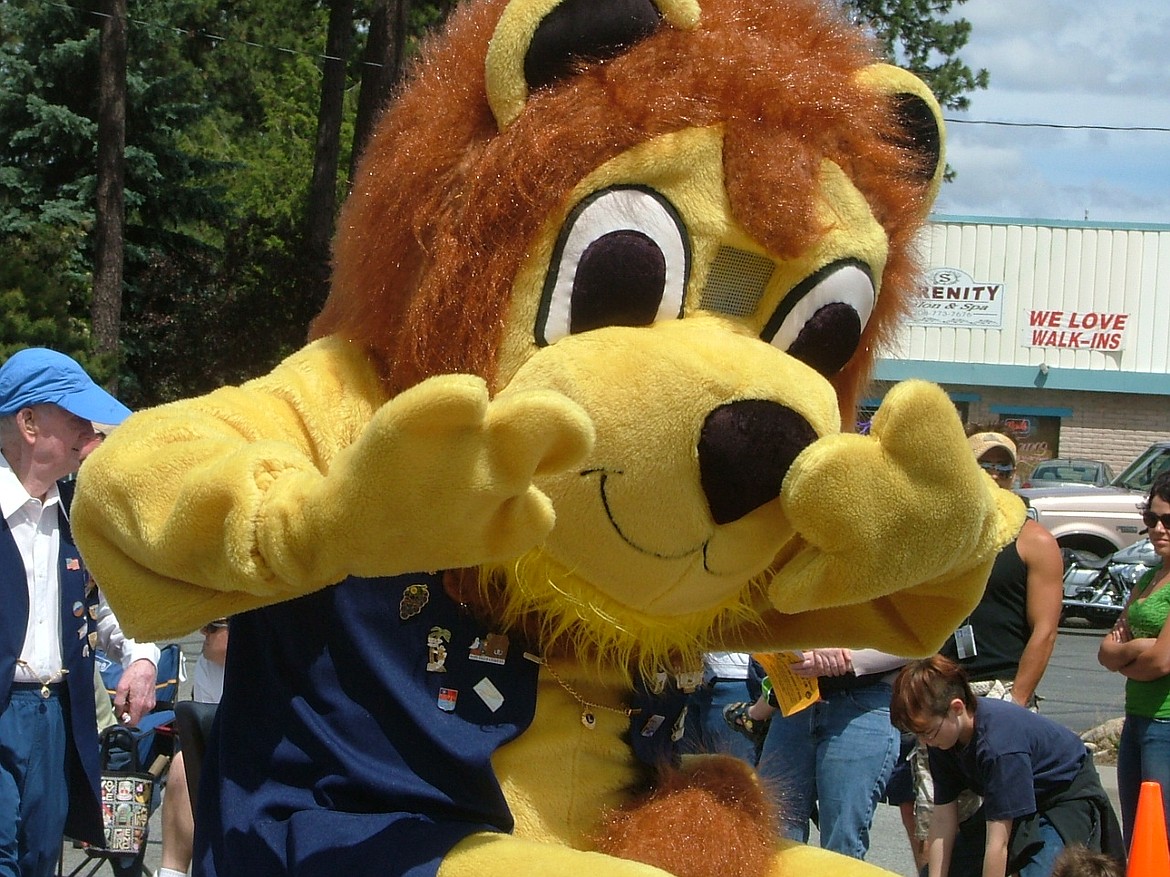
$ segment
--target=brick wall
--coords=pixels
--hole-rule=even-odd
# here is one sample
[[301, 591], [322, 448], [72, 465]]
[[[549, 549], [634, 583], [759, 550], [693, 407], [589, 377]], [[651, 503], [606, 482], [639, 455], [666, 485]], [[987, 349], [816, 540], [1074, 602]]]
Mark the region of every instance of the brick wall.
[[[991, 388], [944, 385], [944, 389], [955, 395], [978, 393], [980, 401], [968, 403], [967, 422], [977, 424], [995, 423], [1000, 417], [991, 407], [1018, 407], [1023, 411], [1048, 408], [1072, 410], [1071, 416], [1060, 419], [1059, 456], [1104, 460], [1118, 474], [1154, 441], [1170, 440], [1170, 400], [1163, 396], [1021, 388]], [[875, 382], [868, 395], [877, 398], [883, 397], [891, 385], [887, 382]]]
[[[1155, 440], [1170, 440], [1170, 401], [1161, 396], [1075, 391], [985, 388], [980, 391], [980, 400], [969, 405], [969, 423], [993, 422], [998, 416], [991, 411], [991, 406], [1018, 406], [1022, 409], [1049, 408], [1072, 409], [1072, 415], [1061, 419], [1059, 456], [1104, 460], [1118, 474]], [[971, 387], [947, 387], [948, 391], [970, 393]]]

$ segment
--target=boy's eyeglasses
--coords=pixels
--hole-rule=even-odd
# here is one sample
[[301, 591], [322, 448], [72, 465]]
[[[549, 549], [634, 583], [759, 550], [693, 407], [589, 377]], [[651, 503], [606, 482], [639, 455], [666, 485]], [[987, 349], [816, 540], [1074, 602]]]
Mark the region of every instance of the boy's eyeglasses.
[[1142, 513], [1142, 518], [1143, 522], [1148, 529], [1153, 529], [1160, 522], [1164, 529], [1170, 532], [1170, 514], [1165, 514], [1159, 515], [1147, 510]]
[[986, 462], [979, 462], [980, 468], [989, 473], [1001, 475], [1008, 475], [1014, 472], [1016, 467], [1010, 464], [997, 464]]
[[930, 732], [926, 733], [919, 733], [917, 736], [925, 743], [930, 744], [934, 742], [945, 723], [945, 716], [944, 718], [940, 718], [938, 722]]

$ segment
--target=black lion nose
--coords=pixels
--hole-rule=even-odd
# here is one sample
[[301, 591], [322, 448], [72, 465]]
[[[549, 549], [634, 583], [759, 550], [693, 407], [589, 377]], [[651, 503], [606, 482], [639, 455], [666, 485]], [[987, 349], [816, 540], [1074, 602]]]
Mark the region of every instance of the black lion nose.
[[698, 444], [701, 483], [712, 517], [717, 524], [725, 524], [737, 520], [780, 494], [782, 482], [797, 455], [819, 437], [804, 417], [792, 409], [774, 401], [749, 399], [723, 405], [713, 410], [705, 420]]

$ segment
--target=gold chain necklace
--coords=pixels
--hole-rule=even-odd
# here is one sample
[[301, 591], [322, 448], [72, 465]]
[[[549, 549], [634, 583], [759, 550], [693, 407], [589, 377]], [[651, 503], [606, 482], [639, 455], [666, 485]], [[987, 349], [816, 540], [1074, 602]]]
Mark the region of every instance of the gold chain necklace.
[[617, 708], [590, 701], [581, 696], [571, 685], [560, 677], [547, 660], [540, 658], [539, 663], [545, 667], [552, 678], [580, 705], [582, 710], [580, 719], [583, 726], [591, 730], [596, 726], [595, 710], [603, 710], [629, 718], [641, 712], [641, 709], [623, 708]]
[[47, 700], [51, 693], [49, 685], [59, 682], [63, 679], [64, 675], [69, 672], [67, 668], [63, 668], [59, 672], [50, 674], [43, 676], [35, 671], [27, 662], [21, 659], [16, 659], [16, 664], [23, 667], [31, 674], [36, 677], [41, 686], [40, 695]]

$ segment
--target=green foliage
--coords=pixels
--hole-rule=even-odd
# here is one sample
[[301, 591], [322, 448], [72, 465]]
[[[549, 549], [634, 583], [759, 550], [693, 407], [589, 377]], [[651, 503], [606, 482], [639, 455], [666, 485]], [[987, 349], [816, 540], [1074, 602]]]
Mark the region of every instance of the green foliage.
[[[174, 241], [151, 252], [134, 297], [125, 303], [124, 340], [127, 373], [122, 390], [141, 405], [163, 402], [255, 376], [304, 343], [308, 322], [323, 302], [308, 292], [302, 256], [302, 218], [312, 167], [328, 9], [321, 3], [291, 5], [279, 0], [193, 0], [184, 7], [178, 64], [186, 65], [205, 101], [205, 112], [185, 130], [185, 144], [218, 165], [207, 181], [219, 189], [222, 220], [208, 225], [200, 241]], [[341, 142], [347, 144], [353, 139], [347, 128]]]
[[84, 282], [55, 270], [76, 248], [68, 232], [61, 232], [48, 226], [38, 226], [26, 236], [6, 235], [0, 239], [0, 362], [19, 349], [32, 346], [46, 346], [69, 353], [80, 360], [84, 359], [89, 337], [88, 322], [73, 316], [75, 301], [88, 295]]
[[439, 0], [439, 2], [417, 2], [409, 4], [407, 17], [408, 27], [416, 49], [420, 37], [426, 33], [442, 25], [446, 18], [457, 5], [457, 0]]
[[[98, 377], [119, 376], [119, 395], [133, 407], [160, 403], [260, 374], [303, 343], [309, 322], [322, 303], [305, 275], [303, 219], [312, 171], [329, 0], [136, 0], [129, 7], [125, 170], [126, 227], [121, 361], [87, 359], [96, 178], [97, 65], [100, 42], [99, 0], [0, 0], [0, 356], [29, 344], [57, 347], [86, 362]], [[955, 0], [841, 0], [876, 31], [891, 58], [923, 75], [948, 108], [964, 107], [966, 91], [986, 86], [987, 71], [971, 72], [957, 57], [970, 31], [965, 20], [946, 20]], [[357, 0], [341, 144], [351, 144], [362, 51], [375, 0]], [[425, 32], [443, 22], [457, 0], [400, 0], [407, 4], [406, 56], [415, 54]], [[339, 167], [348, 168], [350, 156], [342, 153]], [[345, 173], [338, 173], [339, 200]]]
[[96, 128], [93, 118], [81, 111], [86, 102], [94, 102], [93, 76], [79, 77], [87, 61], [96, 58], [96, 34], [79, 23], [84, 13], [67, 7], [32, 2], [18, 6], [10, 3], [0, 4], [0, 32], [6, 36], [0, 46], [0, 143], [0, 234], [27, 233], [40, 224], [81, 229], [92, 219], [95, 172], [93, 147]]
[[[300, 218], [311, 168], [326, 12], [318, 3], [290, 5], [276, 0], [138, 0], [129, 21], [125, 169], [126, 231], [121, 396], [136, 408], [258, 373], [303, 342], [310, 314], [301, 306], [272, 307], [274, 295], [305, 303], [297, 287]], [[96, 177], [97, 60], [100, 22], [96, 3], [69, 5], [37, 0], [18, 5], [0, 2], [0, 216], [0, 255], [7, 264], [1, 344], [44, 344], [76, 352], [88, 342], [89, 277]], [[242, 336], [250, 322], [263, 334], [258, 344]], [[28, 241], [37, 236], [59, 245], [32, 249]]]
[[[92, 231], [95, 220], [97, 81], [100, 23], [96, 3], [73, 5], [35, 1], [22, 4], [0, 3], [0, 69], [7, 74], [0, 79], [0, 251], [23, 268], [10, 272], [7, 331], [21, 333], [16, 339], [75, 351], [74, 338], [88, 343]], [[130, 28], [129, 37], [124, 195], [126, 204], [125, 296], [134, 298], [138, 275], [155, 249], [176, 237], [201, 239], [211, 223], [222, 220], [220, 193], [208, 178], [218, 165], [188, 148], [184, 131], [202, 115], [203, 101], [193, 88], [194, 80], [168, 50], [173, 34], [160, 41], [156, 30]]]
[[957, 2], [960, 6], [967, 0], [843, 0], [844, 5], [852, 10], [855, 19], [868, 25], [877, 36], [890, 60], [912, 71], [928, 84], [943, 107], [958, 110], [966, 109], [970, 103], [966, 93], [976, 89], [986, 89], [990, 74], [984, 68], [973, 72], [957, 55], [969, 39], [971, 26], [965, 19], [951, 17], [950, 12]]
[[320, 82], [320, 61], [327, 24], [327, 10], [320, 4], [295, 4], [295, 11], [279, 0], [228, 0], [200, 3], [183, 22], [188, 34], [183, 46], [185, 58], [199, 80], [201, 93], [210, 100], [207, 115], [189, 133], [192, 143], [224, 164], [219, 179], [236, 217], [262, 217], [282, 224], [299, 215], [311, 173]]
[[156, 252], [141, 281], [138, 295], [128, 303], [123, 341], [126, 352], [126, 374], [120, 393], [139, 407], [206, 392], [226, 383], [238, 383], [259, 374], [305, 343], [308, 323], [324, 302], [311, 294], [296, 244], [298, 233], [292, 228], [255, 219], [234, 231], [222, 251], [183, 245], [183, 240]]

